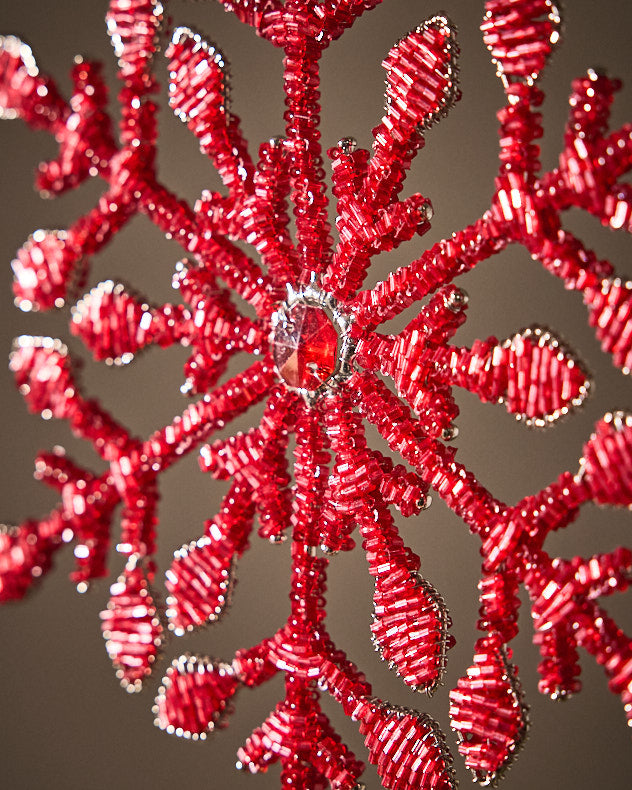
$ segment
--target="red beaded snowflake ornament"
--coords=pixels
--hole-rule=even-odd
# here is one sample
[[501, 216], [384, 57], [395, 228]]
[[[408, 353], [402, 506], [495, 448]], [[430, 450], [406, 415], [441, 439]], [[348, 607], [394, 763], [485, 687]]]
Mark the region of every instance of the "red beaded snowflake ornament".
[[[19, 337], [10, 366], [30, 410], [68, 421], [76, 435], [90, 441], [109, 468], [100, 476], [76, 465], [59, 448], [36, 459], [36, 476], [59, 490], [62, 501], [49, 515], [0, 533], [0, 599], [18, 599], [49, 569], [56, 549], [74, 540], [77, 566], [72, 579], [82, 587], [104, 574], [113, 510], [122, 504], [118, 551], [128, 559], [102, 617], [107, 649], [123, 685], [136, 691], [150, 673], [166, 633], [152, 584], [160, 474], [187, 453], [198, 449], [202, 471], [233, 483], [216, 516], [205, 524], [203, 535], [178, 550], [166, 575], [168, 627], [177, 636], [220, 617], [229, 599], [235, 562], [247, 549], [256, 516], [259, 537], [278, 542], [289, 539], [292, 560], [290, 617], [277, 632], [225, 662], [183, 655], [169, 667], [154, 706], [157, 726], [188, 738], [203, 738], [227, 716], [237, 689], [260, 685], [280, 671], [286, 678], [286, 697], [239, 750], [239, 767], [256, 773], [279, 761], [283, 788], [358, 788], [363, 766], [342, 742], [319, 705], [319, 694], [328, 692], [358, 724], [385, 788], [447, 790], [457, 785], [444, 735], [431, 716], [385, 703], [326, 633], [324, 602], [327, 554], [352, 549], [357, 527], [375, 585], [372, 637], [382, 656], [412, 689], [431, 692], [440, 684], [452, 638], [446, 605], [395, 528], [392, 508], [412, 517], [427, 505], [430, 488], [481, 538], [480, 631], [472, 664], [450, 695], [450, 715], [466, 765], [481, 784], [494, 784], [522, 744], [528, 716], [509, 644], [516, 634], [520, 584], [531, 597], [535, 639], [542, 652], [540, 691], [556, 698], [579, 691], [578, 648], [595, 656], [632, 721], [632, 643], [600, 606], [599, 598], [626, 589], [632, 575], [632, 553], [626, 548], [590, 557], [554, 558], [543, 549], [548, 533], [571, 523], [585, 502], [632, 506], [632, 413], [607, 413], [586, 443], [579, 467], [513, 506], [498, 501], [456, 460], [453, 387], [461, 387], [535, 425], [547, 425], [583, 401], [590, 385], [581, 364], [551, 332], [536, 327], [462, 347], [451, 339], [466, 317], [467, 298], [451, 281], [512, 244], [519, 244], [584, 299], [601, 345], [625, 373], [632, 368], [632, 287], [560, 224], [562, 211], [581, 208], [613, 228], [632, 228], [632, 195], [621, 179], [632, 167], [632, 125], [608, 131], [609, 109], [618, 82], [591, 71], [573, 83], [565, 145], [556, 170], [541, 174], [536, 141], [541, 134], [539, 75], [558, 40], [560, 19], [552, 0], [488, 0], [482, 30], [507, 98], [500, 112], [500, 168], [490, 210], [369, 290], [360, 290], [372, 257], [429, 230], [431, 202], [419, 194], [399, 200], [406, 173], [426, 134], [458, 98], [455, 29], [444, 15], [430, 18], [398, 42], [385, 58], [386, 106], [369, 153], [348, 137], [329, 150], [338, 241], [332, 240], [319, 135], [319, 60], [326, 47], [380, 0], [222, 0], [227, 9], [284, 53], [285, 136], [264, 143], [253, 161], [229, 101], [227, 66], [221, 52], [188, 27], [176, 29], [166, 50], [170, 73], [169, 104], [194, 134], [222, 177], [225, 192], [205, 192], [193, 208], [172, 194], [156, 175], [155, 80], [151, 69], [164, 12], [158, 0], [111, 0], [106, 22], [119, 63], [121, 121], [117, 135], [106, 111], [106, 91], [97, 65], [77, 58], [70, 101], [40, 72], [28, 47], [13, 36], [0, 38], [0, 109], [52, 134], [60, 144], [60, 157], [39, 167], [37, 187], [52, 196], [99, 175], [108, 187], [96, 206], [65, 230], [35, 231], [14, 260], [16, 302], [23, 310], [59, 308], [85, 285], [90, 259], [139, 211], [187, 253], [174, 277], [185, 304], [152, 305], [118, 282], [101, 282], [75, 303], [69, 326], [99, 360], [127, 364], [148, 345], [189, 347], [183, 392], [197, 399], [162, 429], [145, 439], [133, 436], [94, 400], [83, 396], [65, 344], [47, 337]], [[260, 401], [266, 405], [259, 426], [211, 443], [213, 433]], [[399, 334], [381, 334], [376, 327], [424, 299], [417, 314]], [[364, 422], [372, 424], [403, 463], [396, 463], [366, 443]], [[222, 381], [230, 357], [241, 351], [259, 357], [244, 372]], [[240, 314], [234, 294], [254, 307], [254, 319]], [[260, 264], [235, 243], [253, 246]], [[292, 464], [287, 454], [290, 434], [295, 440]], [[290, 234], [289, 203], [296, 229]]]

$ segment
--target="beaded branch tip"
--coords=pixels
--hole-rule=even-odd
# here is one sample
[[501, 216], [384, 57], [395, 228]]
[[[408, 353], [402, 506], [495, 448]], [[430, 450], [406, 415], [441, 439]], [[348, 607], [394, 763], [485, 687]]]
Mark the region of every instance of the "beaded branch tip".
[[[158, 177], [154, 62], [165, 13], [158, 0], [110, 0], [106, 24], [118, 61], [120, 123], [114, 128], [99, 65], [77, 58], [72, 70], [73, 92], [69, 101], [39, 69], [29, 47], [14, 36], [0, 37], [0, 115], [53, 134], [61, 152], [37, 171], [36, 187], [53, 197], [98, 176], [107, 185], [98, 203], [67, 229], [34, 232], [13, 260], [15, 302], [23, 311], [59, 309], [71, 301], [70, 330], [99, 361], [129, 365], [146, 347], [180, 345], [190, 350], [181, 391], [194, 399], [172, 422], [145, 438], [135, 436], [82, 390], [67, 345], [49, 337], [20, 336], [9, 364], [30, 411], [68, 422], [75, 435], [89, 442], [108, 467], [101, 475], [80, 467], [59, 447], [36, 458], [36, 476], [60, 492], [60, 503], [46, 516], [0, 532], [0, 600], [18, 600], [50, 569], [56, 550], [73, 541], [76, 567], [71, 576], [80, 589], [105, 574], [115, 508], [121, 505], [118, 547], [124, 566], [101, 617], [108, 653], [126, 690], [140, 690], [171, 633], [178, 637], [219, 618], [230, 604], [235, 564], [249, 546], [255, 523], [259, 537], [286, 545], [292, 560], [289, 619], [277, 631], [227, 662], [186, 654], [171, 662], [155, 702], [155, 722], [162, 730], [196, 740], [226, 724], [237, 691], [284, 674], [286, 696], [238, 752], [238, 768], [256, 773], [280, 762], [282, 788], [359, 788], [363, 765], [340, 739], [320, 705], [320, 694], [329, 694], [358, 726], [385, 789], [454, 790], [456, 780], [447, 739], [430, 715], [383, 702], [326, 631], [324, 600], [329, 555], [354, 548], [356, 529], [375, 585], [372, 638], [377, 651], [411, 689], [431, 693], [441, 684], [453, 638], [447, 606], [398, 532], [392, 511], [414, 517], [438, 495], [481, 540], [480, 618], [473, 662], [450, 695], [450, 718], [465, 765], [482, 785], [495, 784], [521, 748], [529, 720], [510, 644], [518, 632], [519, 587], [527, 589], [541, 661], [540, 691], [557, 699], [580, 691], [579, 648], [597, 659], [632, 723], [632, 642], [601, 607], [600, 598], [626, 589], [632, 577], [632, 553], [626, 547], [588, 557], [555, 558], [544, 549], [549, 532], [568, 526], [587, 502], [632, 507], [632, 413], [614, 410], [596, 424], [576, 468], [513, 506], [495, 499], [456, 458], [456, 386], [534, 426], [546, 426], [580, 406], [590, 391], [590, 379], [581, 361], [550, 330], [536, 326], [461, 346], [452, 339], [466, 319], [468, 298], [452, 281], [515, 243], [584, 300], [601, 346], [626, 374], [632, 369], [632, 287], [562, 225], [562, 213], [572, 208], [588, 212], [613, 229], [632, 230], [632, 192], [623, 179], [632, 167], [632, 124], [609, 130], [609, 110], [619, 83], [591, 69], [573, 83], [563, 149], [556, 169], [542, 173], [536, 140], [542, 135], [539, 77], [559, 39], [560, 12], [550, 0], [487, 0], [482, 29], [507, 100], [500, 110], [500, 165], [490, 206], [480, 217], [371, 288], [361, 289], [372, 258], [428, 231], [434, 213], [429, 199], [419, 194], [400, 199], [409, 165], [424, 145], [424, 135], [458, 101], [458, 48], [454, 25], [443, 15], [432, 16], [395, 44], [383, 61], [386, 77], [385, 107], [369, 152], [346, 137], [328, 151], [338, 240], [329, 225], [325, 165], [319, 140], [319, 62], [325, 49], [379, 0], [254, 0], [223, 0], [224, 7], [284, 54], [285, 135], [262, 143], [254, 160], [230, 103], [228, 66], [221, 50], [188, 27], [176, 27], [164, 52], [169, 67], [169, 106], [191, 131], [221, 177], [223, 192], [205, 191], [194, 206], [172, 194]], [[111, 279], [86, 290], [91, 259], [139, 212], [184, 249], [173, 280], [183, 303], [157, 305]], [[166, 606], [153, 588], [160, 474], [194, 450], [203, 473], [231, 483], [217, 514], [205, 523], [203, 533], [177, 550], [166, 574]], [[213, 436], [258, 403], [264, 408], [259, 425], [223, 439]], [[417, 313], [399, 333], [385, 334], [377, 328], [417, 302]], [[365, 424], [373, 425], [400, 463], [367, 445]], [[227, 378], [228, 361], [239, 352], [256, 357], [246, 370]], [[252, 318], [239, 311], [240, 299], [251, 305]]]

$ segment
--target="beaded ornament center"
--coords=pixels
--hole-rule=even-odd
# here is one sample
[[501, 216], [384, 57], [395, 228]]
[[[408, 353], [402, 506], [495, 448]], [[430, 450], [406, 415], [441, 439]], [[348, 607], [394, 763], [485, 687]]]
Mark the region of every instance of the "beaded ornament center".
[[322, 394], [336, 388], [352, 372], [351, 361], [356, 347], [348, 334], [353, 317], [339, 311], [337, 299], [312, 283], [296, 291], [288, 285], [288, 297], [273, 315], [271, 321], [273, 328], [271, 335], [272, 353], [278, 375], [289, 389], [299, 392], [308, 404], [312, 405]]

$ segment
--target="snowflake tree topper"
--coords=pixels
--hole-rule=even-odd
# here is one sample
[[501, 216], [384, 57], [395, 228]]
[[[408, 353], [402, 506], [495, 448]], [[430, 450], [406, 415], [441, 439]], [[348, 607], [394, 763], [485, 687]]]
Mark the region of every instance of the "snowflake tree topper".
[[[466, 765], [481, 784], [495, 783], [518, 751], [528, 726], [527, 711], [509, 644], [517, 632], [520, 584], [530, 596], [543, 693], [560, 699], [579, 690], [578, 649], [595, 656], [632, 721], [632, 642], [600, 606], [599, 598], [627, 588], [632, 572], [632, 554], [625, 548], [589, 557], [551, 557], [543, 547], [549, 532], [572, 523], [584, 503], [632, 505], [632, 414], [608, 412], [587, 440], [577, 469], [564, 473], [542, 491], [510, 506], [494, 498], [456, 458], [453, 387], [462, 387], [531, 424], [546, 426], [582, 403], [591, 385], [581, 363], [551, 331], [537, 327], [459, 347], [451, 339], [466, 317], [467, 298], [452, 280], [514, 243], [523, 246], [570, 290], [581, 291], [601, 345], [626, 374], [632, 367], [632, 287], [561, 225], [561, 213], [574, 206], [595, 215], [607, 226], [631, 230], [632, 194], [621, 178], [632, 166], [632, 125], [609, 131], [609, 107], [619, 83], [592, 70], [574, 82], [564, 148], [557, 168], [542, 174], [536, 141], [541, 133], [539, 76], [559, 38], [560, 13], [550, 0], [487, 0], [482, 30], [507, 96], [500, 112], [500, 166], [490, 207], [481, 217], [372, 288], [361, 290], [372, 257], [427, 231], [433, 214], [429, 199], [419, 194], [399, 199], [407, 171], [429, 130], [459, 98], [455, 27], [443, 14], [430, 17], [398, 42], [385, 58], [386, 104], [369, 152], [347, 137], [328, 150], [336, 209], [337, 242], [332, 239], [319, 130], [319, 60], [325, 49], [379, 0], [225, 0], [225, 7], [284, 53], [285, 137], [267, 141], [253, 160], [231, 107], [226, 60], [220, 50], [189, 28], [177, 27], [165, 52], [170, 72], [169, 104], [194, 134], [224, 182], [224, 192], [205, 192], [193, 207], [171, 193], [156, 174], [155, 79], [151, 70], [164, 13], [158, 0], [111, 0], [106, 23], [119, 63], [121, 122], [114, 130], [98, 65], [78, 58], [72, 70], [74, 92], [68, 101], [38, 67], [28, 46], [13, 36], [0, 37], [0, 112], [55, 135], [60, 156], [38, 168], [37, 187], [54, 196], [98, 176], [108, 185], [98, 204], [65, 230], [35, 231], [13, 261], [15, 300], [24, 311], [60, 308], [85, 286], [90, 259], [139, 211], [184, 248], [174, 279], [184, 304], [153, 305], [122, 284], [108, 279], [85, 293], [72, 307], [70, 329], [98, 359], [125, 365], [149, 345], [189, 347], [183, 391], [195, 400], [173, 421], [147, 438], [133, 436], [110, 414], [83, 394], [67, 348], [60, 340], [22, 335], [15, 343], [10, 366], [30, 410], [70, 422], [74, 434], [89, 441], [108, 466], [101, 476], [79, 467], [58, 448], [36, 459], [36, 476], [60, 492], [60, 504], [46, 516], [0, 533], [0, 600], [17, 600], [50, 568], [55, 551], [74, 540], [79, 588], [105, 574], [113, 510], [122, 504], [118, 550], [127, 560], [101, 616], [108, 652], [124, 687], [135, 692], [150, 674], [168, 630], [179, 636], [220, 617], [229, 599], [235, 562], [246, 551], [256, 520], [261, 538], [291, 544], [291, 616], [275, 633], [226, 662], [184, 654], [171, 663], [155, 703], [156, 725], [171, 733], [202, 739], [227, 717], [234, 693], [284, 673], [287, 695], [239, 751], [239, 767], [256, 773], [279, 761], [283, 788], [358, 788], [363, 765], [344, 745], [318, 702], [327, 692], [357, 724], [386, 789], [456, 787], [447, 739], [431, 716], [376, 699], [366, 678], [326, 633], [324, 598], [328, 554], [353, 549], [356, 528], [375, 584], [372, 637], [381, 655], [411, 689], [432, 693], [441, 681], [452, 638], [446, 604], [396, 530], [392, 509], [411, 517], [428, 505], [430, 488], [481, 538], [480, 631], [471, 665], [450, 694], [451, 721]], [[166, 624], [152, 586], [160, 474], [195, 449], [203, 472], [232, 483], [217, 514], [205, 524], [203, 534], [178, 550], [166, 575]], [[251, 430], [213, 441], [212, 435], [259, 402], [264, 416]], [[378, 326], [419, 301], [417, 316], [398, 334], [379, 333]], [[401, 464], [368, 446], [363, 427], [374, 425]], [[245, 371], [226, 380], [227, 361], [240, 351], [257, 357]], [[234, 296], [252, 305], [256, 318], [245, 316]], [[236, 241], [255, 248], [250, 257]]]

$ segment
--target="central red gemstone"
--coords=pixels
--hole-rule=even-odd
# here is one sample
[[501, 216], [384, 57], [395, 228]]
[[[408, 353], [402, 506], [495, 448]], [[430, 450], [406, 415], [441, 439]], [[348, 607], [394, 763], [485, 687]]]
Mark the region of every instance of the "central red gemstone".
[[275, 330], [273, 344], [273, 354], [276, 365], [282, 378], [289, 386], [313, 391], [318, 389], [335, 371], [338, 339], [338, 335], [331, 321], [322, 308], [299, 303], [286, 312], [287, 318], [279, 321]]

